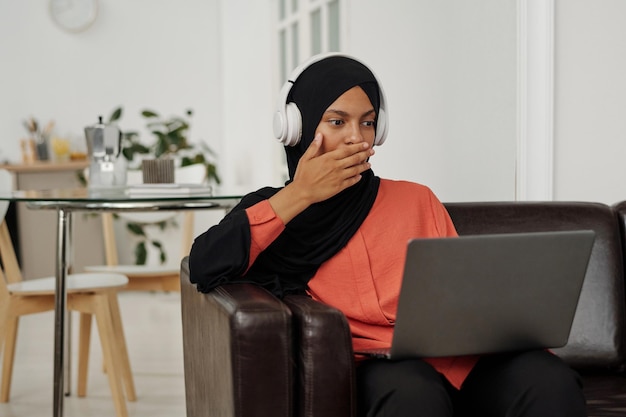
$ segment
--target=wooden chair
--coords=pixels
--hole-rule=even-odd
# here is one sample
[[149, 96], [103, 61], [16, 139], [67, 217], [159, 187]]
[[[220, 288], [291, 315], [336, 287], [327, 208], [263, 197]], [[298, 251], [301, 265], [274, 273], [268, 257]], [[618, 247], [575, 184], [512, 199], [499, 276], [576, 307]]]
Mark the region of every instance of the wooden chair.
[[[93, 272], [120, 273], [128, 277], [129, 283], [124, 290], [165, 291], [180, 291], [180, 260], [189, 253], [193, 239], [193, 232], [194, 216], [193, 211], [186, 211], [182, 213], [183, 218], [182, 231], [180, 239], [181, 246], [178, 261], [168, 265], [119, 265], [118, 250], [116, 243], [113, 213], [102, 213], [102, 222], [106, 265], [87, 266], [84, 271]], [[176, 168], [175, 174], [176, 183], [200, 184], [205, 181], [206, 169], [202, 163]], [[117, 215], [123, 219], [145, 225], [155, 224], [172, 218], [180, 212], [152, 212], [150, 213], [121, 212]], [[141, 183], [141, 171], [128, 171], [128, 184], [134, 184]]]
[[[67, 308], [71, 311], [78, 311], [80, 315], [78, 370], [78, 382], [77, 393], [79, 397], [85, 397], [87, 390], [88, 361], [92, 315], [96, 318], [104, 359], [117, 417], [124, 417], [128, 415], [123, 388], [129, 401], [136, 401], [135, 389], [121, 319], [117, 296], [117, 292], [128, 283], [128, 279], [121, 274], [87, 273], [67, 276]], [[5, 219], [8, 203], [0, 203], [0, 256], [3, 267], [0, 271], [0, 351], [3, 355], [2, 373], [0, 387], [0, 403], [9, 401], [19, 321], [20, 316], [54, 310], [55, 301], [55, 277], [27, 280], [23, 280]], [[10, 173], [0, 169], [0, 187], [10, 190], [11, 184]]]

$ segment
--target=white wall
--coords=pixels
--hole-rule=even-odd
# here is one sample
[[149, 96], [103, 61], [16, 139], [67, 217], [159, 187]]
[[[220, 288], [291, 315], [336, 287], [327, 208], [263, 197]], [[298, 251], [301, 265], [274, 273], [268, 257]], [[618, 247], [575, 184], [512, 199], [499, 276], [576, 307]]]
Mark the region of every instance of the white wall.
[[[116, 106], [124, 106], [124, 115], [119, 123], [122, 130], [143, 130], [143, 140], [153, 140], [144, 129], [145, 121], [139, 114], [145, 107], [154, 110], [165, 116], [180, 115], [188, 108], [195, 110], [189, 137], [194, 142], [204, 141], [217, 152], [222, 162], [222, 96], [220, 46], [219, 4], [216, 0], [101, 0], [98, 18], [92, 27], [81, 33], [67, 33], [55, 26], [48, 13], [48, 2], [40, 0], [9, 1], [1, 0], [0, 5], [0, 138], [0, 160], [20, 161], [19, 139], [27, 135], [21, 121], [32, 115], [41, 123], [56, 120], [55, 134], [71, 139], [77, 147], [84, 147], [84, 127], [97, 122], [97, 115], [108, 116]], [[196, 234], [204, 230], [224, 215], [219, 212], [196, 213]], [[120, 247], [120, 262], [131, 262], [132, 249], [127, 239], [122, 238], [118, 243]], [[179, 250], [172, 239], [164, 239], [173, 264]]]
[[266, 185], [281, 186], [274, 168], [279, 163], [276, 159], [278, 142], [272, 136], [272, 120], [274, 109], [274, 95], [278, 88], [274, 83], [273, 68], [274, 61], [272, 47], [272, 0], [220, 0], [220, 13], [221, 49], [220, 56], [223, 127], [222, 144], [224, 161], [223, 168], [224, 184], [220, 187], [223, 192], [233, 194], [243, 194]]
[[[275, 85], [272, 0], [100, 0], [101, 12], [96, 24], [85, 33], [71, 35], [58, 30], [49, 19], [46, 1], [0, 1], [0, 158], [19, 159], [18, 139], [26, 134], [20, 122], [31, 114], [43, 121], [56, 119], [59, 133], [83, 141], [82, 128], [121, 103], [127, 109], [121, 127], [129, 129], [144, 125], [137, 112], [147, 106], [170, 115], [191, 106], [196, 112], [192, 137], [205, 139], [219, 153], [224, 193], [243, 193], [267, 184], [280, 185], [275, 166], [281, 151], [271, 135], [271, 117], [279, 85]], [[383, 82], [388, 96], [391, 126], [389, 139], [373, 159], [375, 171], [382, 176], [408, 179], [429, 184], [444, 201], [514, 199], [515, 180], [517, 4], [519, 0], [391, 0], [348, 0], [348, 42], [343, 49], [368, 61]], [[610, 203], [623, 199], [622, 182], [626, 169], [621, 163], [625, 150], [626, 36], [622, 17], [626, 15], [626, 2], [619, 0], [557, 0], [555, 11], [555, 114], [554, 195], [557, 200], [592, 200]]]
[[350, 3], [349, 52], [362, 58], [372, 66], [384, 85], [389, 105], [390, 131], [388, 141], [378, 149], [372, 163], [375, 171], [379, 176], [417, 181], [427, 184], [444, 200], [514, 200], [515, 174], [517, 61], [516, 50], [516, 2], [512, 0], [474, 0], [470, 2], [455, 0], [395, 0], [382, 9], [380, 0], [354, 0]]
[[[375, 0], [348, 0], [348, 41], [343, 51], [359, 56], [372, 66], [385, 85], [390, 111], [390, 137], [373, 160], [375, 172], [382, 176], [407, 179], [427, 183], [444, 201], [515, 200], [516, 142], [518, 131], [518, 29], [520, 0], [479, 0], [468, 2], [457, 0], [394, 0], [383, 4]], [[626, 166], [621, 163], [626, 152], [626, 118], [622, 114], [626, 109], [626, 27], [622, 23], [626, 10], [626, 2], [619, 0], [557, 0], [554, 9], [554, 141], [553, 184], [545, 184], [557, 200], [588, 200], [611, 204], [624, 199], [623, 180], [626, 176]], [[243, 53], [263, 47], [269, 56], [272, 50], [263, 39], [253, 39]], [[247, 139], [237, 139], [249, 146], [274, 146], [249, 133]], [[261, 164], [255, 172], [268, 174], [266, 166]], [[224, 115], [225, 124], [235, 123], [228, 113]], [[252, 178], [250, 189], [263, 185]], [[264, 85], [258, 92], [266, 95]]]
[[555, 130], [555, 200], [587, 200], [604, 202], [610, 204], [626, 199], [626, 166], [624, 162], [626, 153], [626, 24], [626, 3], [622, 0], [559, 0], [556, 5], [557, 17], [556, 23]]
[[0, 159], [20, 160], [19, 139], [27, 135], [21, 121], [32, 115], [42, 123], [56, 120], [56, 134], [70, 138], [79, 146], [84, 146], [83, 127], [97, 122], [97, 115], [108, 116], [116, 106], [122, 105], [126, 111], [119, 125], [125, 130], [141, 130], [146, 122], [138, 115], [143, 108], [150, 108], [166, 116], [183, 113], [188, 107], [196, 111], [192, 123], [191, 140], [204, 140], [219, 153], [220, 147], [219, 56], [219, 18], [216, 1], [194, 0], [177, 1], [173, 0], [101, 0], [99, 16], [93, 26], [81, 33], [67, 33], [55, 26], [48, 13], [48, 2], [39, 0], [0, 1]]
[[[486, 200], [513, 199], [515, 189], [516, 102], [516, 1], [478, 0], [470, 3], [461, 1], [396, 0], [383, 6], [376, 0], [348, 0], [347, 43], [341, 50], [359, 57], [372, 67], [385, 86], [390, 112], [390, 133], [387, 141], [372, 159], [374, 171], [381, 176], [428, 183], [443, 200]], [[274, 38], [259, 32], [253, 38], [240, 28], [264, 28], [271, 32], [273, 16], [264, 12], [272, 2], [235, 1], [222, 1], [222, 20], [224, 76], [224, 146], [227, 151], [239, 147], [237, 152], [229, 153], [229, 163], [240, 161], [228, 168], [236, 171], [227, 185], [238, 192], [254, 189], [267, 184], [275, 185], [279, 182], [272, 163], [282, 151], [271, 137], [271, 114], [279, 87], [271, 70]], [[251, 93], [246, 101], [240, 97], [245, 93]], [[242, 113], [252, 120], [241, 121]], [[263, 26], [262, 19], [271, 20]]]

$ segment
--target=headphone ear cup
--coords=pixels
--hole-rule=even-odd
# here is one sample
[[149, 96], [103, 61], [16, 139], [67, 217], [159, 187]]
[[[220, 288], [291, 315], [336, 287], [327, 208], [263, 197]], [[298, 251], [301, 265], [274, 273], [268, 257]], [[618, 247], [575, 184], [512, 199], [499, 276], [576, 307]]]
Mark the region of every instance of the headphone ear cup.
[[283, 140], [284, 145], [289, 146], [294, 146], [299, 143], [302, 133], [302, 120], [300, 111], [296, 104], [290, 101], [285, 107], [285, 124], [286, 124], [285, 128], [286, 132], [284, 142]]
[[385, 142], [387, 135], [388, 127], [386, 114], [383, 108], [379, 108], [379, 113], [377, 118], [376, 133], [375, 139], [374, 141], [374, 145], [381, 145]]
[[286, 128], [285, 130], [286, 121], [284, 116], [282, 112], [278, 111], [274, 113], [273, 124], [273, 131], [276, 138], [280, 143], [284, 143], [286, 136]]

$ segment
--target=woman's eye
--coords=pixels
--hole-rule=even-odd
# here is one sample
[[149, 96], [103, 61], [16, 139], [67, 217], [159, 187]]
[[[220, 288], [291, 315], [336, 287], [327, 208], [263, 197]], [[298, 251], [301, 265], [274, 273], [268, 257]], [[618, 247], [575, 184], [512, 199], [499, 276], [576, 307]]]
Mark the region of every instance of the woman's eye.
[[375, 125], [375, 121], [371, 120], [373, 121], [364, 121], [362, 124], [367, 127], [374, 127]]
[[329, 120], [329, 123], [334, 126], [339, 126], [343, 124], [343, 121], [338, 119], [333, 119]]

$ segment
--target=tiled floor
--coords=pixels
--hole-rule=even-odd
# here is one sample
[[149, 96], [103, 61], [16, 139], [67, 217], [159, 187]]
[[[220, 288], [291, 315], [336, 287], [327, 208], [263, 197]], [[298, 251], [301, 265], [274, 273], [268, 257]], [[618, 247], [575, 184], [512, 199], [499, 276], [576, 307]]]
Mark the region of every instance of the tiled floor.
[[[180, 315], [180, 295], [176, 293], [125, 292], [119, 294], [122, 317], [137, 394], [137, 402], [127, 402], [130, 417], [158, 417], [185, 416], [182, 344], [182, 329]], [[0, 417], [10, 417], [53, 416], [53, 377], [53, 313], [43, 313], [22, 318], [20, 322], [10, 403], [0, 404]], [[115, 416], [107, 378], [102, 371], [102, 358], [97, 329], [94, 322], [91, 347], [87, 398], [76, 398], [76, 347], [73, 348], [72, 363], [72, 394], [64, 399], [64, 417], [87, 417]], [[73, 334], [78, 327], [78, 317], [75, 312], [72, 318]], [[78, 339], [74, 334], [73, 343]]]

